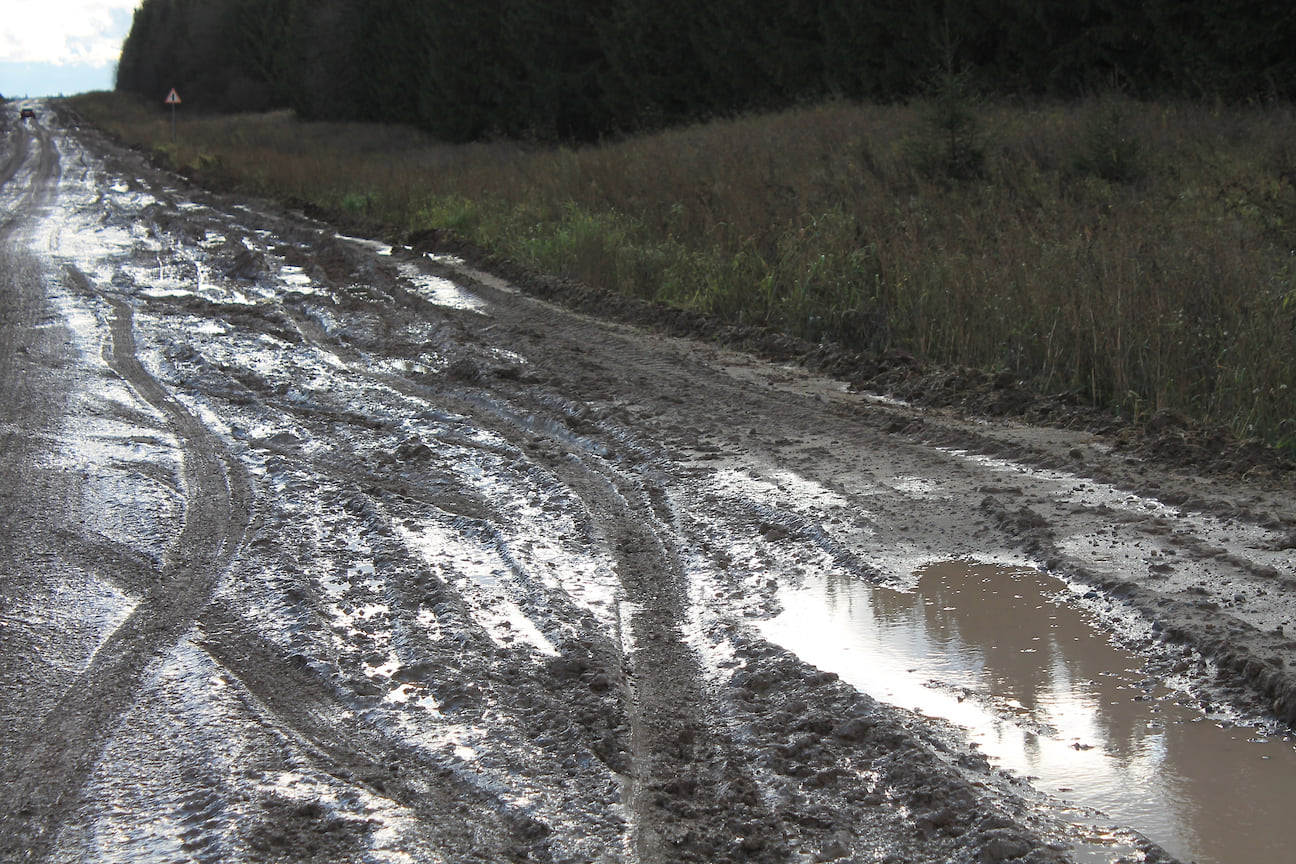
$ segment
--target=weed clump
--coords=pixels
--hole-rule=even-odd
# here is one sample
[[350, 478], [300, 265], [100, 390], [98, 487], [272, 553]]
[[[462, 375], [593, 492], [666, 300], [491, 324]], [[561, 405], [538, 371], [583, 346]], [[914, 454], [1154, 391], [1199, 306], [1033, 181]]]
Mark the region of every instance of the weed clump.
[[1069, 159], [1071, 169], [1078, 174], [1096, 176], [1110, 183], [1131, 184], [1143, 179], [1146, 172], [1143, 149], [1132, 128], [1126, 113], [1119, 104], [1113, 102], [1106, 106], [1085, 124], [1078, 148]]
[[986, 156], [977, 111], [977, 99], [968, 73], [947, 70], [937, 76], [926, 98], [920, 105], [920, 124], [918, 132], [906, 143], [906, 155], [910, 164], [927, 178], [959, 181], [975, 179], [983, 174]]

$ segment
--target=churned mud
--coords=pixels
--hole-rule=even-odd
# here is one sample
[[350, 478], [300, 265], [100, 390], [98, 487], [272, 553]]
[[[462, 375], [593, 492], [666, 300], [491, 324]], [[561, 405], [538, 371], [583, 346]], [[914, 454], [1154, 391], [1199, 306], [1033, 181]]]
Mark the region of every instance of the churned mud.
[[[966, 370], [933, 370], [908, 357], [858, 358], [623, 301], [475, 256], [446, 236], [360, 240], [303, 213], [189, 187], [48, 107], [37, 124], [6, 125], [0, 156], [0, 436], [0, 859], [20, 861], [747, 862], [1264, 861], [1286, 828], [1260, 804], [1290, 799], [1291, 772], [1253, 770], [1256, 761], [1290, 765], [1296, 706], [1296, 569], [1292, 471], [1272, 454], [1163, 417], [1148, 435]], [[1229, 838], [1225, 805], [1255, 795], [1249, 845]], [[1191, 801], [1175, 792], [1195, 765], [1228, 785]]]

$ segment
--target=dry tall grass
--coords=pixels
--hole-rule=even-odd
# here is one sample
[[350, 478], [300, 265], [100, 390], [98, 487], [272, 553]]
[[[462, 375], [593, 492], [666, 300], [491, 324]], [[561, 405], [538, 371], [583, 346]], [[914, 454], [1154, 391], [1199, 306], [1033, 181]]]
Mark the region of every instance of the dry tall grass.
[[399, 128], [301, 124], [286, 115], [182, 119], [180, 143], [172, 144], [168, 116], [104, 93], [76, 101], [84, 117], [130, 141], [159, 150], [174, 164], [220, 171], [255, 193], [302, 199], [377, 219], [404, 230], [444, 226], [519, 260], [595, 284], [866, 350], [902, 348], [930, 358], [1006, 371], [1045, 390], [1070, 392], [1137, 417], [1173, 407], [1296, 452], [1296, 112], [1291, 107], [1229, 108], [1200, 104], [1149, 104], [1110, 99], [1026, 108], [1001, 104], [976, 108], [982, 169], [974, 179], [953, 180], [919, 170], [914, 144], [939, 146], [919, 107], [830, 104], [775, 115], [730, 119], [577, 150], [501, 142], [448, 147]]

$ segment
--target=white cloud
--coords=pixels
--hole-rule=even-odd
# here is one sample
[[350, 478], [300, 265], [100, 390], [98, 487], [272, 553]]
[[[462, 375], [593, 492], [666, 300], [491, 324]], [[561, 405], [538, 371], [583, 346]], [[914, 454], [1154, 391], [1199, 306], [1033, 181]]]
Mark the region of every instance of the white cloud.
[[0, 61], [70, 65], [104, 66], [118, 60], [122, 43], [129, 30], [134, 10], [142, 0], [6, 0], [0, 15]]

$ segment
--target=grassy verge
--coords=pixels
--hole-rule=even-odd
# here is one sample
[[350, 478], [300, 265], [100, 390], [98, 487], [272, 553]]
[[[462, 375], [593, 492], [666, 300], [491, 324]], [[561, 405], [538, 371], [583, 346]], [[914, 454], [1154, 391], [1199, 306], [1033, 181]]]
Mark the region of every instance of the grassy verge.
[[289, 114], [181, 119], [179, 141], [172, 142], [169, 115], [114, 94], [92, 94], [72, 101], [86, 119], [134, 144], [154, 149], [174, 167], [218, 173], [251, 193], [304, 200], [410, 231], [442, 227], [527, 265], [626, 293], [871, 352], [895, 347], [932, 359], [1006, 372], [1043, 391], [1066, 391], [1137, 420], [1168, 407], [1296, 454], [1296, 113], [1291, 107], [1227, 108], [1203, 104], [1150, 104], [1110, 99], [1026, 108], [1006, 105], [816, 106], [775, 115], [726, 120], [577, 150], [505, 142], [446, 146], [401, 128], [298, 123]]

